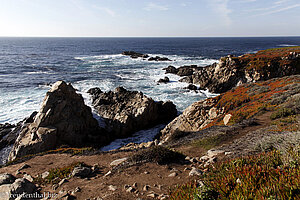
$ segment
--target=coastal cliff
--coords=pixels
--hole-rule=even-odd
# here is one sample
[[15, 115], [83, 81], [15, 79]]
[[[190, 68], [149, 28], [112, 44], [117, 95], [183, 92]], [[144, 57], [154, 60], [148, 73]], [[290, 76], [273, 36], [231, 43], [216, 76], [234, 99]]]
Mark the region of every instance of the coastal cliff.
[[195, 66], [182, 66], [177, 69], [173, 67], [166, 68], [166, 73], [173, 73], [183, 77], [180, 81], [199, 85], [200, 89], [207, 89], [211, 92], [216, 93], [220, 93], [225, 92], [236, 86], [238, 86], [244, 83], [248, 83], [268, 80], [272, 78], [281, 77], [300, 73], [300, 47], [290, 47], [284, 48], [261, 50], [254, 54], [247, 54], [237, 57], [230, 55], [226, 57], [222, 57], [219, 62], [205, 67], [204, 68]]

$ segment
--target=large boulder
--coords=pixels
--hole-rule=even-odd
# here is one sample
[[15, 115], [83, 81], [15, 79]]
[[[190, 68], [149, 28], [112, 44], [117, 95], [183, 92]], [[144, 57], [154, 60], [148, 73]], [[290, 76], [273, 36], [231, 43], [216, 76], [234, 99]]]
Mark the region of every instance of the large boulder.
[[172, 120], [177, 116], [177, 112], [176, 107], [173, 103], [169, 101], [165, 102], [155, 102], [153, 99], [146, 96], [141, 92], [135, 91], [129, 91], [121, 87], [117, 87], [114, 92], [110, 91], [105, 93], [98, 89], [89, 90], [92, 96], [93, 105], [98, 114], [102, 116], [106, 121], [107, 125], [106, 127], [108, 131], [113, 133], [116, 138], [125, 137], [130, 135], [136, 131], [143, 129], [148, 128], [157, 124], [165, 123]]
[[33, 183], [24, 178], [15, 179], [12, 175], [8, 174], [1, 174], [0, 177], [5, 176], [9, 177], [9, 181], [4, 183], [0, 183], [0, 199], [12, 200], [17, 199], [40, 199], [41, 195], [38, 193], [37, 188]]
[[164, 143], [174, 138], [171, 137], [176, 137], [177, 134], [181, 134], [183, 132], [187, 133], [192, 132], [196, 132], [200, 130], [206, 126], [223, 113], [222, 110], [214, 108], [217, 102], [216, 99], [208, 99], [206, 100], [199, 101], [194, 103], [184, 110], [184, 112], [168, 124], [161, 132], [160, 143]]
[[66, 83], [63, 81], [57, 81], [52, 87], [45, 97], [40, 110], [34, 118], [34, 121], [23, 127], [23, 128], [15, 143], [13, 148], [9, 156], [9, 160], [14, 160], [15, 158], [30, 154], [46, 151], [57, 147], [64, 144], [75, 147], [90, 145], [95, 145], [100, 146], [106, 144], [108, 141], [108, 135], [104, 130], [100, 128], [97, 121], [93, 118], [90, 107], [86, 106], [81, 95], [76, 93], [75, 89], [71, 85]]

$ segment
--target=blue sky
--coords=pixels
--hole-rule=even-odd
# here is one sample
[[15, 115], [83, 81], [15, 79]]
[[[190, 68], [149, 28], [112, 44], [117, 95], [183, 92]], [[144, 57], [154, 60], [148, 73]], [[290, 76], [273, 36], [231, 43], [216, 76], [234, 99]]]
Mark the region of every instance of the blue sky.
[[116, 0], [0, 0], [0, 36], [69, 36], [73, 37], [77, 36], [84, 37], [103, 36], [116, 37], [120, 36], [131, 37], [139, 36], [144, 37], [148, 36], [157, 37], [161, 36], [166, 37], [170, 36], [174, 37], [189, 36], [300, 36], [300, 0], [184, 0]]

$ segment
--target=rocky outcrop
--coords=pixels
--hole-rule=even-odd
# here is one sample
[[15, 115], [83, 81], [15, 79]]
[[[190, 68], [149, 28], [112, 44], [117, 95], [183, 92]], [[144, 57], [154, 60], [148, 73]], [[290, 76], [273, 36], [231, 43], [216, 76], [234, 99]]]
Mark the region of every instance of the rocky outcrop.
[[188, 133], [189, 132], [195, 132], [200, 130], [206, 126], [210, 123], [216, 118], [222, 114], [223, 114], [222, 110], [216, 109], [215, 106], [218, 100], [214, 99], [208, 99], [202, 101], [196, 102], [194, 103], [184, 110], [184, 112], [172, 121], [161, 131], [162, 136], [161, 134], [160, 140], [162, 144], [163, 143], [171, 139], [171, 137], [176, 137], [177, 134], [182, 134], [182, 132]]
[[135, 131], [143, 129], [148, 128], [157, 124], [165, 123], [173, 119], [177, 116], [177, 112], [176, 107], [173, 103], [169, 101], [165, 102], [155, 102], [153, 99], [146, 96], [143, 93], [135, 91], [129, 91], [121, 87], [119, 87], [115, 89], [115, 92], [111, 91], [104, 93], [99, 89], [95, 89], [89, 90], [90, 94], [92, 95], [93, 105], [98, 114], [102, 116], [106, 121], [107, 126], [106, 127], [107, 131], [112, 132], [116, 138], [126, 137], [130, 135]]
[[182, 66], [178, 68], [176, 68], [173, 66], [167, 66], [169, 67], [162, 69], [166, 71], [165, 73], [170, 73], [175, 74], [179, 76], [190, 76], [194, 74], [194, 72], [199, 71], [197, 70], [201, 68], [196, 65], [192, 65], [188, 66]]
[[[201, 89], [207, 89], [211, 92], [216, 93], [222, 93], [227, 91], [234, 87], [245, 83], [269, 80], [272, 78], [281, 77], [300, 73], [300, 48], [289, 48], [287, 49], [284, 48], [280, 49], [272, 49], [261, 51], [255, 54], [248, 54], [238, 57], [234, 57], [231, 55], [221, 58], [218, 64], [214, 64], [201, 68], [193, 68], [191, 67], [184, 70], [186, 73], [180, 74], [187, 77], [182, 78], [180, 81], [199, 85]], [[180, 75], [178, 68], [177, 75]], [[171, 67], [167, 71], [171, 71]]]
[[155, 56], [156, 57], [151, 57], [147, 60], [150, 61], [173, 61], [168, 58], [166, 57]]
[[84, 104], [82, 96], [76, 93], [75, 89], [71, 85], [66, 83], [63, 81], [57, 81], [52, 87], [45, 97], [40, 110], [36, 115], [33, 122], [24, 126], [14, 145], [14, 146], [9, 156], [9, 160], [14, 160], [15, 158], [30, 154], [34, 154], [52, 149], [64, 144], [75, 147], [79, 146], [94, 145], [100, 146], [106, 144], [109, 139], [108, 135], [104, 130], [100, 128], [97, 121], [93, 117], [90, 108]]
[[146, 54], [137, 53], [139, 52], [129, 51], [125, 51], [121, 54], [124, 55], [129, 56], [133, 59], [140, 58], [147, 58], [150, 56]]
[[167, 77], [162, 78], [164, 79], [160, 79], [159, 78], [158, 83], [166, 83], [170, 82], [169, 78]]
[[172, 61], [168, 58], [166, 57], [154, 56], [156, 57], [151, 57], [147, 54], [144, 54], [133, 51], [125, 51], [121, 54], [124, 55], [129, 56], [133, 59], [140, 58], [144, 59], [148, 59], [148, 61]]

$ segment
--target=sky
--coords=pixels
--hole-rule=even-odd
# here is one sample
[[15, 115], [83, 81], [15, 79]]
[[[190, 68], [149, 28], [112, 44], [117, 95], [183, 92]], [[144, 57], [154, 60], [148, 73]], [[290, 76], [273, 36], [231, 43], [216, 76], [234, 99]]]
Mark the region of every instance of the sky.
[[0, 36], [56, 37], [210, 37], [245, 36], [300, 36], [300, 0], [182, 0], [74, 0], [0, 0]]

